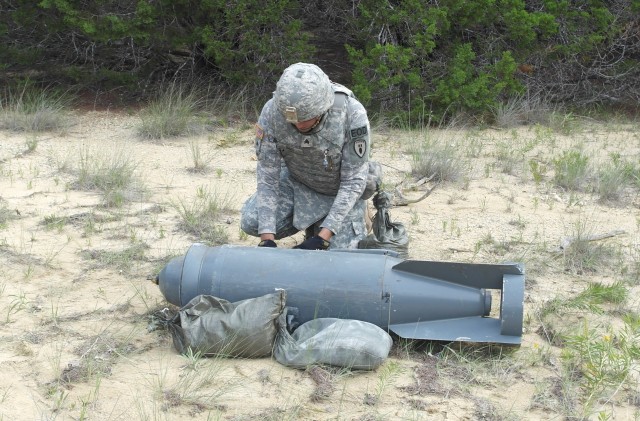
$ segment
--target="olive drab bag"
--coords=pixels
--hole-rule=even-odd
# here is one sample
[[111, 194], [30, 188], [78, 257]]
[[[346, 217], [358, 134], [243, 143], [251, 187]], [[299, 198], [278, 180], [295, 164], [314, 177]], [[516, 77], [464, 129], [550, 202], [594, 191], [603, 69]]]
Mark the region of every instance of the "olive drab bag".
[[374, 205], [377, 210], [372, 222], [372, 233], [359, 242], [358, 249], [384, 249], [396, 252], [400, 258], [407, 259], [408, 255], [409, 237], [405, 226], [401, 223], [391, 221], [389, 212], [392, 197], [390, 193], [383, 191], [379, 191], [373, 198]]
[[219, 356], [253, 358], [270, 356], [277, 331], [276, 321], [284, 309], [286, 298], [286, 291], [279, 290], [274, 293], [232, 303], [223, 299], [207, 295], [196, 296], [177, 313], [168, 325], [176, 350], [182, 354], [189, 351], [205, 356]]

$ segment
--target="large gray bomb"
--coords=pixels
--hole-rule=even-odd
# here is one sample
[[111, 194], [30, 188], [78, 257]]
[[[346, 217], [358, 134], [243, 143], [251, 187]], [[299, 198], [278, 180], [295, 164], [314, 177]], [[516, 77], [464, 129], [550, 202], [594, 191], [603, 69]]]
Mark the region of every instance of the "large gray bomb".
[[[302, 323], [319, 317], [331, 317], [366, 321], [391, 331], [403, 338], [419, 339], [520, 344], [522, 331], [524, 286], [524, 267], [520, 264], [475, 264], [429, 261], [402, 260], [386, 250], [352, 250], [314, 251], [291, 249], [230, 246], [209, 247], [201, 244], [193, 244], [185, 255], [172, 259], [155, 279], [168, 302], [182, 307], [198, 294], [211, 295], [233, 302], [261, 296], [282, 288], [287, 291], [287, 306], [297, 309], [297, 322]], [[500, 294], [499, 316], [492, 316], [492, 289]]]

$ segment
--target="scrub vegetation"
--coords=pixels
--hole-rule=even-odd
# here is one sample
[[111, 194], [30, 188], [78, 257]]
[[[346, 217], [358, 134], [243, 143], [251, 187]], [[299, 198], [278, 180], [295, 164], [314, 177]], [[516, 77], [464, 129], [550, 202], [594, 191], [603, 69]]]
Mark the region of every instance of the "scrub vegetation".
[[[38, 83], [28, 79], [19, 82], [12, 86], [5, 85], [3, 90], [0, 94], [0, 128], [16, 131], [31, 132], [39, 132], [64, 128], [68, 124], [65, 111], [72, 100], [72, 95], [50, 86], [43, 87]], [[27, 140], [28, 152], [35, 150], [37, 143], [32, 140]]]
[[[227, 94], [242, 92], [250, 100], [262, 104], [284, 67], [300, 61], [319, 63], [335, 81], [348, 85], [371, 111], [389, 117], [390, 121], [420, 126], [425, 116], [439, 123], [463, 118], [508, 127], [521, 124], [549, 124], [552, 117], [560, 125], [571, 121], [570, 115], [556, 109], [557, 104], [572, 108], [614, 107], [636, 111], [640, 93], [638, 29], [640, 6], [636, 0], [578, 2], [483, 0], [410, 1], [366, 0], [355, 2], [339, 0], [295, 2], [290, 0], [271, 1], [267, 7], [260, 0], [160, 0], [152, 2], [130, 2], [67, 0], [44, 0], [38, 2], [14, 1], [0, 15], [0, 67], [3, 79], [19, 82], [11, 95], [21, 98], [25, 92], [19, 86], [26, 75], [43, 86], [70, 86], [83, 94], [82, 106], [97, 106], [106, 102], [108, 107], [154, 99], [157, 93], [178, 81], [206, 81]], [[174, 104], [163, 111], [176, 116], [175, 127], [162, 126], [153, 115], [146, 115], [142, 134], [154, 139], [185, 130], [188, 92], [174, 91]], [[18, 127], [29, 125], [14, 117], [10, 120]], [[36, 123], [42, 128], [52, 123]]]
[[[494, 110], [496, 125], [461, 124], [399, 128], [381, 117], [375, 124], [373, 157], [385, 166], [385, 184], [390, 191], [409, 185], [405, 195], [421, 195], [425, 189], [439, 183], [427, 200], [391, 209], [392, 219], [403, 222], [411, 233], [410, 255], [413, 259], [495, 263], [522, 262], [526, 268], [525, 321], [522, 346], [395, 340], [390, 358], [375, 373], [317, 367], [302, 371], [284, 368], [271, 359], [243, 360], [177, 354], [166, 331], [147, 332], [150, 314], [169, 306], [151, 281], [170, 257], [183, 254], [191, 243], [256, 245], [256, 239], [238, 233], [240, 207], [256, 187], [252, 126], [231, 111], [245, 107], [208, 107], [176, 87], [163, 93], [174, 99], [177, 91], [190, 104], [154, 103], [159, 120], [148, 126], [146, 111], [115, 114], [112, 110], [81, 113], [63, 107], [53, 112], [53, 121], [66, 121], [64, 125], [2, 127], [0, 149], [0, 318], [1, 353], [9, 362], [0, 378], [0, 419], [236, 419], [398, 419], [425, 420], [444, 417], [502, 420], [539, 419], [597, 420], [640, 419], [640, 214], [640, 126], [637, 120], [611, 117], [597, 121], [536, 102], [524, 105], [523, 99]], [[20, 96], [4, 97], [0, 121], [20, 121], [32, 112], [19, 106]], [[292, 247], [297, 238], [279, 241], [279, 247]], [[44, 101], [55, 92], [45, 89], [36, 96]], [[186, 129], [204, 121], [208, 124], [195, 131]], [[151, 135], [153, 125], [164, 127]]]

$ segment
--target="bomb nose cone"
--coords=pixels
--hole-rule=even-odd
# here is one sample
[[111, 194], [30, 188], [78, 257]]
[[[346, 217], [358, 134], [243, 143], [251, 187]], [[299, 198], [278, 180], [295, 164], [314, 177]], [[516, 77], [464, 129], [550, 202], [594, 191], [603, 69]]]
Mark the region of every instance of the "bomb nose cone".
[[185, 255], [171, 259], [169, 263], [161, 270], [156, 279], [156, 283], [168, 302], [178, 306], [182, 305], [180, 299], [181, 281]]

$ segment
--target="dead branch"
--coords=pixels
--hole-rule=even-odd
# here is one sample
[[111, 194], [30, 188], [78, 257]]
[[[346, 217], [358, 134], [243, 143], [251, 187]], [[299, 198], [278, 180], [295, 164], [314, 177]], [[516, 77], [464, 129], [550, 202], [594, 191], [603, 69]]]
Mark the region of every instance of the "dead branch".
[[407, 185], [407, 179], [405, 179], [399, 183], [394, 187], [394, 195], [392, 203], [392, 207], [404, 206], [422, 201], [432, 193], [439, 183], [437, 183], [424, 193], [423, 195], [416, 199], [409, 199], [404, 196], [403, 190], [412, 190], [416, 189], [420, 186], [427, 183], [433, 179], [436, 175], [435, 173], [427, 177], [424, 177], [409, 185]]
[[398, 184], [395, 187], [396, 190], [401, 189], [408, 190], [415, 189], [420, 186], [430, 181], [434, 178], [436, 174], [435, 173], [427, 177], [424, 177], [418, 180], [414, 183], [409, 185], [405, 185], [408, 181], [408, 179], [406, 178]]
[[560, 241], [559, 250], [565, 250], [573, 243], [577, 241], [596, 241], [624, 234], [627, 232], [623, 230], [615, 230], [610, 232], [601, 234], [597, 234], [583, 237], [581, 236], [565, 237]]
[[420, 197], [416, 199], [407, 199], [403, 194], [400, 189], [396, 188], [394, 192], [394, 197], [392, 205], [393, 207], [404, 206], [422, 201], [432, 193], [438, 185], [440, 183], [436, 183]]

